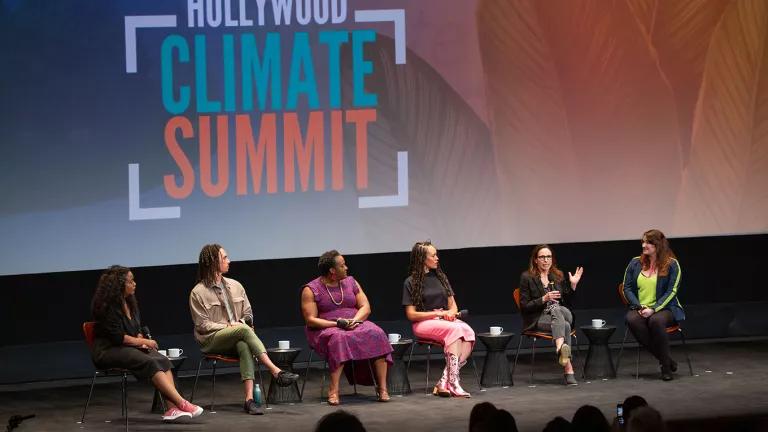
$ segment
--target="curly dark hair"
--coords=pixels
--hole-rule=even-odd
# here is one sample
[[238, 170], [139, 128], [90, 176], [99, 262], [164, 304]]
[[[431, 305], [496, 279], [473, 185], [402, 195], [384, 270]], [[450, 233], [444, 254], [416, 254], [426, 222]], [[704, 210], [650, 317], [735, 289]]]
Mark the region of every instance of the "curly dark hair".
[[335, 257], [342, 255], [336, 250], [332, 250], [325, 252], [319, 257], [318, 264], [318, 270], [320, 276], [327, 276], [331, 269], [336, 266]]
[[106, 314], [112, 310], [116, 309], [122, 313], [123, 301], [127, 303], [132, 316], [136, 316], [138, 309], [138, 302], [134, 294], [124, 298], [127, 276], [131, 271], [129, 268], [117, 265], [113, 265], [106, 269], [100, 277], [91, 304], [91, 309], [93, 318], [98, 321], [104, 318]]
[[202, 282], [205, 286], [210, 287], [214, 285], [216, 281], [216, 275], [220, 269], [220, 251], [223, 247], [218, 244], [206, 244], [202, 249], [199, 255], [197, 278], [198, 282]]
[[[645, 232], [642, 237], [642, 240], [654, 245], [656, 249], [656, 264], [659, 276], [668, 276], [670, 264], [676, 257], [670, 246], [668, 241], [664, 233], [656, 229], [652, 229]], [[642, 269], [647, 271], [650, 267], [650, 258], [643, 254], [640, 259], [642, 265]]]
[[552, 273], [556, 282], [559, 283], [564, 280], [564, 273], [557, 267], [557, 263], [554, 251], [549, 245], [545, 244], [541, 244], [534, 247], [531, 254], [529, 262], [529, 266], [528, 271], [531, 276], [535, 277], [539, 277], [540, 273], [537, 264], [537, 259], [539, 251], [543, 249], [549, 249], [552, 255], [552, 263], [550, 269], [550, 273]]
[[[428, 240], [415, 243], [411, 250], [409, 268], [409, 275], [411, 278], [411, 283], [409, 293], [416, 309], [423, 310], [423, 283], [425, 275], [424, 268], [424, 264], [426, 259], [428, 247], [435, 246]], [[451, 296], [453, 293], [451, 286], [446, 276], [439, 266], [435, 270], [436, 276], [445, 290], [446, 296]]]

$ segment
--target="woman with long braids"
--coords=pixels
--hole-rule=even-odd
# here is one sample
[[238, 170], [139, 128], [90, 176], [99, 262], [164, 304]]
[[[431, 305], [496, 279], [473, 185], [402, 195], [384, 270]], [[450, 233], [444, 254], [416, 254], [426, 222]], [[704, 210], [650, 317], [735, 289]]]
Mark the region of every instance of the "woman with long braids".
[[255, 332], [253, 325], [254, 316], [249, 299], [242, 284], [236, 280], [223, 276], [229, 272], [230, 259], [226, 250], [220, 244], [207, 244], [200, 251], [198, 265], [198, 282], [192, 290], [189, 297], [190, 312], [194, 323], [194, 334], [202, 352], [209, 354], [218, 354], [239, 358], [240, 371], [244, 394], [244, 412], [253, 415], [263, 415], [266, 411], [253, 399], [254, 382], [256, 367], [254, 360], [256, 358], [267, 368], [280, 386], [288, 386], [297, 380], [298, 375], [281, 369], [270, 360], [266, 348]]
[[404, 284], [402, 303], [405, 307], [406, 316], [412, 323], [412, 331], [417, 338], [433, 341], [443, 345], [446, 365], [441, 378], [433, 389], [433, 394], [445, 397], [470, 397], [469, 393], [463, 390], [459, 383], [460, 369], [466, 362], [474, 346], [475, 334], [471, 327], [457, 317], [458, 309], [451, 286], [446, 276], [438, 265], [439, 261], [436, 248], [428, 241], [416, 243], [411, 249], [409, 275]]
[[199, 416], [204, 411], [201, 407], [194, 405], [182, 398], [175, 387], [171, 371], [172, 365], [168, 359], [157, 352], [158, 343], [141, 333], [142, 323], [135, 294], [136, 286], [133, 274], [130, 269], [120, 266], [110, 266], [100, 277], [92, 302], [92, 315], [96, 322], [95, 329], [95, 338], [92, 353], [94, 363], [99, 369], [118, 368], [128, 369], [139, 379], [149, 379], [165, 398], [169, 408], [163, 416], [163, 421], [172, 421]]
[[558, 267], [552, 248], [547, 245], [539, 245], [534, 247], [530, 257], [528, 270], [521, 275], [520, 282], [520, 307], [523, 320], [523, 331], [530, 330], [539, 330], [551, 332], [558, 356], [558, 363], [564, 368], [564, 379], [566, 385], [577, 385], [571, 359], [571, 332], [573, 325], [573, 316], [570, 310], [562, 304], [564, 297], [574, 292], [583, 272], [583, 267], [577, 267], [575, 273], [568, 272], [568, 279]]
[[681, 268], [665, 236], [660, 230], [652, 229], [642, 235], [642, 255], [631, 260], [625, 271], [624, 280], [624, 295], [627, 300], [629, 308], [625, 317], [630, 329], [637, 341], [648, 349], [659, 361], [661, 369], [661, 378], [666, 381], [673, 380], [672, 373], [677, 370], [677, 364], [671, 357], [666, 327], [685, 319], [685, 315], [677, 296], [681, 281]]

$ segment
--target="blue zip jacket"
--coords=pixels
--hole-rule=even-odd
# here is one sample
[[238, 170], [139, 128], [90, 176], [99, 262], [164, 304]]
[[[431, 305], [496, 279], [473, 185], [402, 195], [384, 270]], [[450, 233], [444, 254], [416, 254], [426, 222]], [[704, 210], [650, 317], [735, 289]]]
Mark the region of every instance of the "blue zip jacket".
[[[685, 319], [685, 314], [677, 296], [681, 283], [681, 269], [677, 260], [673, 258], [669, 268], [668, 276], [657, 276], [656, 293], [656, 304], [647, 306], [658, 312], [665, 309], [672, 311], [675, 321], [681, 321]], [[624, 294], [630, 305], [640, 306], [638, 295], [637, 278], [642, 270], [642, 266], [639, 255], [631, 260], [625, 271], [624, 280]]]

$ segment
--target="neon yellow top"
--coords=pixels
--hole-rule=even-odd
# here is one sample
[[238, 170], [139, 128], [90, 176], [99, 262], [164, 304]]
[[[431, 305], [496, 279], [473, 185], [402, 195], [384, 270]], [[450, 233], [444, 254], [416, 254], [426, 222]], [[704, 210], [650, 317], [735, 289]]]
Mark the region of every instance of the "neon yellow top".
[[650, 277], [644, 276], [642, 272], [640, 272], [637, 279], [638, 295], [638, 300], [642, 306], [647, 307], [655, 305], [656, 301], [656, 296], [657, 274], [655, 273]]

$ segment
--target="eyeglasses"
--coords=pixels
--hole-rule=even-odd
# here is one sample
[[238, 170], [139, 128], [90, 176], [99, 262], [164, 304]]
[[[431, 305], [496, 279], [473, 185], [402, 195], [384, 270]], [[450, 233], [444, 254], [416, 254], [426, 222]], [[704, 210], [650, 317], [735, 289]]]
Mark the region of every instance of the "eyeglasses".
[[538, 256], [537, 259], [544, 260], [552, 260], [553, 256], [551, 255], [546, 255], [544, 256]]

